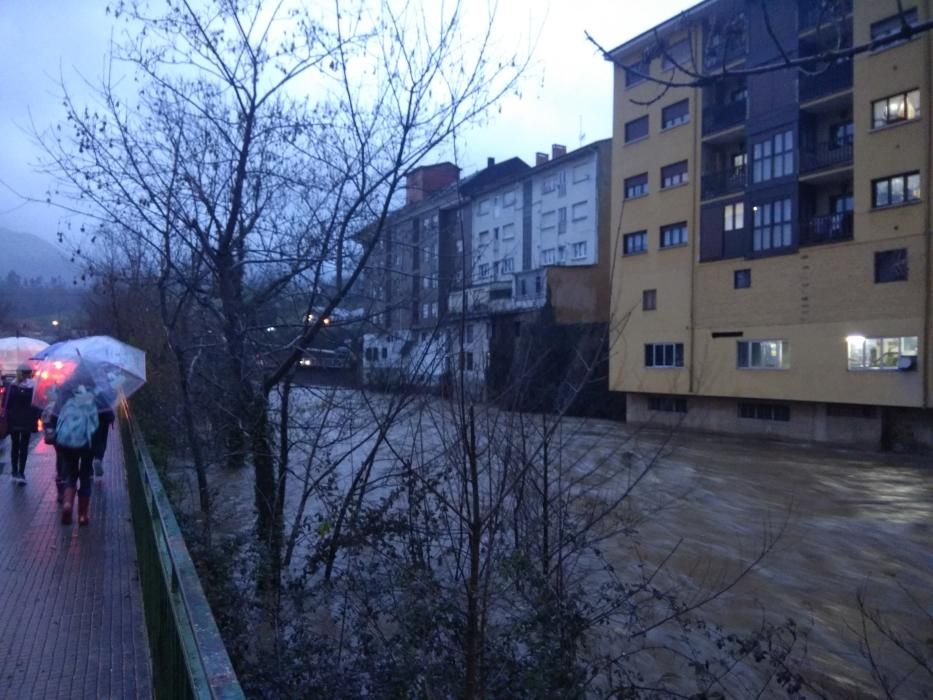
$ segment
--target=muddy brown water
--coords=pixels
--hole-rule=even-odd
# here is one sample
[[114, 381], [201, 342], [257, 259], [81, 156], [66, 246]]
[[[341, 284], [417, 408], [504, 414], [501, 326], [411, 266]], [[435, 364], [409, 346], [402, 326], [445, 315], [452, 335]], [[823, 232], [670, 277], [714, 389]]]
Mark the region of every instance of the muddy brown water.
[[[710, 620], [739, 629], [754, 626], [762, 615], [779, 620], [789, 616], [809, 631], [804, 670], [833, 697], [873, 697], [876, 693], [868, 662], [860, 650], [857, 593], [863, 591], [870, 607], [878, 609], [895, 629], [933, 638], [930, 622], [933, 611], [933, 464], [929, 458], [838, 449], [817, 446], [641, 429], [610, 421], [568, 418], [559, 435], [565, 460], [578, 463], [593, 486], [591, 498], [609, 498], [628, 483], [627, 464], [639, 467], [654, 459], [650, 473], [636, 488], [638, 508], [652, 512], [633, 535], [604, 543], [606, 558], [624, 569], [635, 544], [646, 559], [660, 561], [676, 543], [681, 543], [669, 566], [685, 587], [699, 589], [725, 579], [756, 554], [766, 533], [782, 533], [768, 556], [727, 595], [707, 606]], [[253, 524], [243, 516], [252, 503], [252, 482], [249, 470], [234, 478], [214, 479], [221, 508], [239, 516], [220, 520], [240, 533]], [[428, 398], [413, 408], [393, 431], [395, 443], [408, 447], [445, 420], [441, 402]], [[358, 393], [342, 392], [329, 430], [349, 436], [348, 422], [362, 427], [372, 420]], [[894, 697], [932, 698], [933, 692], [926, 679], [915, 673]], [[312, 413], [324, 395], [311, 390], [297, 395]], [[907, 669], [903, 659], [889, 653], [884, 660], [894, 671]], [[357, 448], [350, 464], [359, 464], [367, 444]], [[298, 498], [291, 496], [288, 507], [295, 509]]]

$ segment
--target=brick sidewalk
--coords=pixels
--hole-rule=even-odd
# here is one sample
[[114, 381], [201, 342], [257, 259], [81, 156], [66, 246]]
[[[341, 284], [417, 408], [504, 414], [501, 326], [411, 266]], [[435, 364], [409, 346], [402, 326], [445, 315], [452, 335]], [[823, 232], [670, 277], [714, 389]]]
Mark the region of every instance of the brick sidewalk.
[[54, 480], [54, 451], [36, 436], [26, 469], [27, 486], [10, 483], [9, 442], [4, 452], [7, 462], [0, 480], [0, 698], [151, 698], [149, 657], [126, 482], [123, 466], [119, 431], [111, 431], [103, 480], [94, 484], [89, 527], [68, 526], [60, 525]]

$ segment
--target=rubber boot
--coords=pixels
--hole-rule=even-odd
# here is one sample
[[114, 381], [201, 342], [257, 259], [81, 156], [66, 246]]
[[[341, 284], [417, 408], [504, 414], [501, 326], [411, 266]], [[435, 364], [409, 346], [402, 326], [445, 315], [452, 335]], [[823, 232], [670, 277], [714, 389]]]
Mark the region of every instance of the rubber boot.
[[89, 515], [88, 517], [89, 510], [90, 496], [78, 496], [78, 522], [79, 526], [85, 526], [89, 524]]
[[64, 525], [70, 525], [72, 522], [72, 514], [74, 499], [77, 490], [73, 487], [66, 487], [64, 490], [64, 499], [61, 516], [61, 523]]

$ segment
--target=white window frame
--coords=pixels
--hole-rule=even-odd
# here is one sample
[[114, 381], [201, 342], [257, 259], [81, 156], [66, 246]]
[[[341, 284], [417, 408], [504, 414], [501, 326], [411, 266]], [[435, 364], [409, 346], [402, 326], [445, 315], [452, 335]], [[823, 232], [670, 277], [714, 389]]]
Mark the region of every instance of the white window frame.
[[740, 201], [725, 205], [723, 209], [724, 225], [724, 231], [742, 230], [745, 228], [744, 215], [744, 202]]
[[576, 242], [572, 244], [572, 259], [576, 260], [585, 259], [587, 256], [587, 241], [582, 241], [580, 242]]
[[790, 368], [790, 350], [788, 341], [780, 339], [767, 339], [765, 340], [738, 340], [736, 346], [737, 353], [736, 360], [737, 369], [760, 370], [785, 370]]
[[555, 248], [550, 248], [541, 250], [541, 261], [542, 265], [551, 265], [556, 264], [557, 260], [557, 252]]
[[502, 240], [512, 240], [515, 235], [514, 231], [515, 227], [514, 223], [507, 223], [502, 226], [501, 235]]
[[573, 204], [571, 217], [573, 221], [581, 221], [587, 219], [587, 209], [588, 201], [582, 201]]
[[[850, 336], [846, 339], [847, 345], [847, 367], [849, 371], [886, 371], [897, 370], [897, 358], [902, 357], [917, 357], [919, 353], [919, 336], [880, 336], [872, 337]], [[885, 357], [890, 357], [892, 361], [885, 364]], [[873, 348], [877, 354], [872, 353]]]
[[[648, 348], [651, 347], [652, 359], [652, 364], [645, 363], [646, 369], [675, 369], [684, 367], [685, 361], [684, 344], [675, 342], [664, 342], [660, 343], [645, 343], [645, 360], [647, 360]], [[668, 363], [668, 349], [670, 349], [670, 363]], [[680, 361], [678, 365], [678, 358]]]

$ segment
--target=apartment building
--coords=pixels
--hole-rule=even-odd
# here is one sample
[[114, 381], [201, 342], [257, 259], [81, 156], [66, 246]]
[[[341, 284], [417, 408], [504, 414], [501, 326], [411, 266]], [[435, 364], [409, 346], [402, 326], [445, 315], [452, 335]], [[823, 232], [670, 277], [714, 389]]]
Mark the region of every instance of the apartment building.
[[469, 215], [470, 197], [473, 191], [513, 177], [528, 170], [528, 165], [516, 158], [497, 164], [490, 159], [486, 168], [462, 180], [457, 165], [446, 162], [419, 167], [406, 174], [405, 204], [390, 214], [383, 232], [372, 252], [363, 283], [373, 307], [369, 331], [363, 337], [363, 373], [366, 381], [398, 380], [438, 383], [447, 368], [448, 342], [441, 328], [447, 314], [448, 292], [452, 286], [462, 287], [464, 260], [470, 260], [472, 252], [471, 220]]
[[[873, 445], [892, 442], [933, 444], [931, 353], [931, 104], [933, 55], [929, 31], [906, 40], [884, 40], [909, 24], [930, 20], [933, 1], [908, 0], [901, 18], [896, 0], [757, 2], [750, 0], [708, 0], [614, 49], [613, 229], [619, 254], [612, 281], [612, 316], [619, 335], [611, 350], [610, 388], [627, 393], [628, 420], [672, 422], [688, 428]], [[873, 49], [839, 61], [744, 75], [741, 69], [875, 41]], [[687, 85], [697, 73], [719, 76], [698, 87]], [[669, 81], [663, 87], [644, 76]]]
[[561, 329], [576, 328], [574, 342], [588, 346], [588, 354], [598, 355], [597, 345], [605, 340], [609, 297], [609, 194], [611, 142], [607, 139], [570, 151], [556, 143], [549, 153], [537, 153], [535, 166], [519, 177], [473, 190], [469, 211], [472, 240], [472, 269], [462, 288], [452, 290], [448, 304], [452, 346], [461, 348], [459, 357], [468, 380], [485, 394], [498, 395], [516, 382], [516, 373], [523, 373], [524, 383], [540, 383], [525, 356], [534, 337], [556, 351], [560, 343]]

